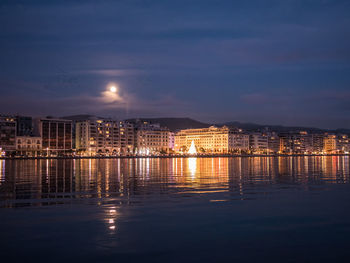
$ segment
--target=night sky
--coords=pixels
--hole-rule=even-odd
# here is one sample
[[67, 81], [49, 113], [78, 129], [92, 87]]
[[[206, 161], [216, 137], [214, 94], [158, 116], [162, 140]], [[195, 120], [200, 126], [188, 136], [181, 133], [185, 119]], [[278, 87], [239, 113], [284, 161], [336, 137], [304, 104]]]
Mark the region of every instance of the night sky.
[[[0, 0], [0, 114], [52, 115], [61, 116], [86, 113], [122, 119], [128, 117], [190, 117], [207, 122], [239, 121], [266, 124], [299, 125], [326, 128], [350, 128], [350, 1], [313, 0], [235, 1], [184, 0], [134, 1], [59, 1], [52, 0], [32, 1]], [[118, 94], [110, 94], [106, 89], [112, 85], [118, 87]]]

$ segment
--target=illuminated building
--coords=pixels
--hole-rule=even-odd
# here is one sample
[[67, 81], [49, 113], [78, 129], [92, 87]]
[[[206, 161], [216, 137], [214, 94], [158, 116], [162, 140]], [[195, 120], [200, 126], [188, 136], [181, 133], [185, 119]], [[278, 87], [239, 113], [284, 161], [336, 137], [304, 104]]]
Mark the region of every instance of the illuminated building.
[[311, 135], [312, 145], [312, 152], [317, 153], [321, 153], [323, 151], [324, 141], [324, 135], [322, 134], [313, 134]]
[[268, 149], [268, 136], [264, 134], [260, 133], [251, 133], [249, 136], [249, 146], [251, 150], [252, 151], [256, 153], [267, 153]]
[[340, 152], [345, 153], [349, 153], [350, 151], [350, 141], [348, 135], [342, 134], [337, 136], [337, 148]]
[[172, 150], [170, 151], [174, 150], [175, 144], [175, 134], [174, 132], [170, 132], [169, 130], [169, 137], [168, 146], [169, 150]]
[[[294, 153], [299, 154], [310, 153], [314, 151], [313, 142], [313, 136], [308, 134], [306, 131], [302, 131], [298, 132], [284, 132], [279, 134], [281, 140], [280, 151], [283, 153]], [[319, 137], [314, 137], [317, 138]]]
[[175, 151], [180, 152], [187, 153], [193, 141], [199, 153], [227, 153], [232, 149], [230, 144], [229, 146], [229, 136], [231, 131], [228, 127], [224, 126], [220, 128], [218, 127], [212, 126], [208, 128], [192, 129], [188, 129], [179, 131], [175, 136]]
[[7, 154], [13, 153], [16, 149], [16, 140], [15, 142], [16, 134], [16, 121], [14, 117], [8, 116], [0, 116], [0, 145], [1, 151], [6, 153]]
[[337, 136], [332, 134], [326, 134], [326, 136], [324, 138], [324, 152], [329, 153], [336, 153], [337, 151]]
[[41, 154], [42, 146], [42, 141], [41, 137], [29, 136], [17, 136], [16, 139], [16, 151], [18, 155], [35, 156], [37, 156]]
[[134, 153], [135, 143], [135, 131], [134, 124], [131, 123], [127, 121], [121, 121], [120, 123], [119, 121], [120, 135], [120, 140], [121, 154], [125, 155], [129, 155]]
[[151, 123], [150, 121], [137, 119], [130, 122], [135, 126], [136, 140], [135, 142], [136, 146], [135, 153], [142, 155], [146, 155], [151, 154], [151, 155], [156, 154], [163, 153], [161, 154], [169, 153], [171, 148], [171, 144], [173, 144], [173, 135], [166, 127], [161, 127], [159, 123]]
[[34, 121], [35, 130], [34, 134], [39, 134], [42, 139], [42, 148], [44, 152], [47, 151], [46, 154], [51, 156], [52, 155], [63, 155], [67, 153], [72, 151], [72, 121], [64, 119], [45, 118], [41, 118]]
[[103, 154], [104, 155], [116, 155], [133, 153], [134, 147], [134, 130], [133, 125], [125, 122], [108, 119], [99, 119], [95, 117], [91, 117], [87, 120], [76, 122], [75, 141], [77, 152], [89, 155]]
[[169, 136], [170, 132], [166, 129], [141, 129], [137, 131], [137, 152], [140, 154], [146, 154], [165, 153], [169, 153]]
[[280, 138], [277, 133], [273, 132], [270, 132], [267, 134], [268, 138], [268, 152], [271, 153], [278, 153], [280, 150]]
[[249, 150], [249, 136], [248, 134], [244, 134], [240, 132], [230, 132], [229, 137], [229, 151], [231, 152], [235, 152], [240, 153], [243, 151], [245, 152]]

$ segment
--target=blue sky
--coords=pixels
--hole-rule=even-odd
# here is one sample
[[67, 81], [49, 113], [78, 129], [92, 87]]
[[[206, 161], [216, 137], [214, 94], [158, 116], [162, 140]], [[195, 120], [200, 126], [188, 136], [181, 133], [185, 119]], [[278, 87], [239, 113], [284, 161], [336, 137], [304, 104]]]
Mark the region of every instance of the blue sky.
[[[202, 121], [217, 122], [236, 120], [266, 124], [301, 125], [327, 128], [350, 127], [350, 1], [336, 1], [324, 0], [244, 1], [183, 0], [171, 1], [10, 1], [2, 0], [0, 6], [0, 112], [39, 115], [61, 115], [87, 113], [121, 118], [130, 117], [191, 117]], [[111, 83], [119, 87], [117, 100], [107, 100], [105, 91]]]

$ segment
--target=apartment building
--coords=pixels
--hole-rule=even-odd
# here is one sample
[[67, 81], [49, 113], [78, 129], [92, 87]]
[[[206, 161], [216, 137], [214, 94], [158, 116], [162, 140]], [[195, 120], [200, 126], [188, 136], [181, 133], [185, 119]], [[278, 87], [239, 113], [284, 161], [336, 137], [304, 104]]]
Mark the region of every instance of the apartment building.
[[0, 153], [1, 155], [5, 154], [7, 155], [12, 154], [15, 152], [16, 148], [16, 121], [15, 117], [9, 116], [1, 116], [0, 114]]
[[268, 151], [268, 137], [266, 134], [260, 133], [251, 133], [249, 136], [249, 146], [251, 151], [255, 153], [267, 153]]

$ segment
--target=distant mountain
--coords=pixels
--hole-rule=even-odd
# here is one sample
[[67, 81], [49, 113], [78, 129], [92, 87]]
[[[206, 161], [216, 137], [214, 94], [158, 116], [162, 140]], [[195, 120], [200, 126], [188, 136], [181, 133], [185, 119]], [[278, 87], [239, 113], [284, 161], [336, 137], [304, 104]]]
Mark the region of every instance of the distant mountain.
[[260, 131], [268, 129], [268, 130], [278, 132], [300, 131], [306, 131], [309, 133], [326, 133], [324, 132], [337, 133], [350, 134], [350, 129], [339, 129], [333, 130], [323, 129], [311, 127], [289, 126], [275, 125], [263, 125], [252, 123], [243, 123], [236, 121], [231, 121], [233, 122], [228, 122], [219, 124], [215, 124], [218, 126], [222, 126], [225, 125], [229, 127], [234, 127], [242, 129], [248, 131]]
[[136, 120], [147, 121], [151, 123], [159, 123], [161, 126], [166, 127], [172, 131], [175, 131], [183, 129], [198, 128], [205, 128], [211, 126], [211, 124], [204, 123], [194, 120], [190, 118], [139, 118], [135, 119], [128, 119], [127, 121], [135, 122]]

